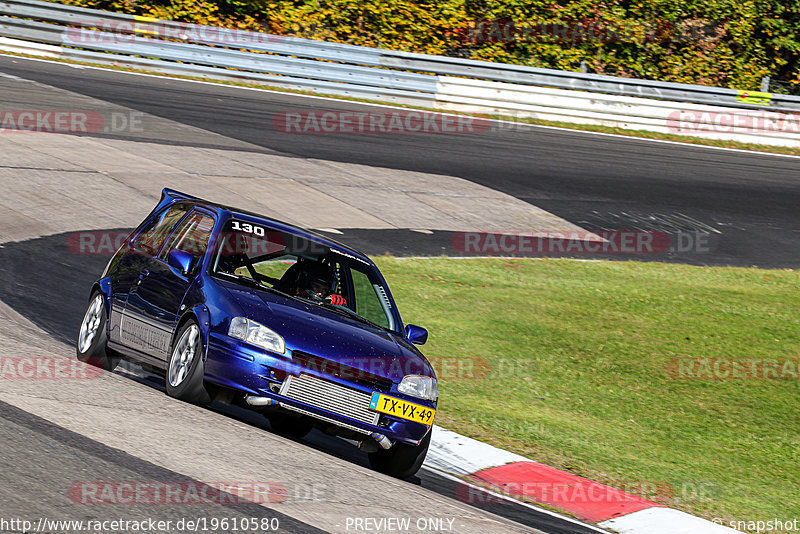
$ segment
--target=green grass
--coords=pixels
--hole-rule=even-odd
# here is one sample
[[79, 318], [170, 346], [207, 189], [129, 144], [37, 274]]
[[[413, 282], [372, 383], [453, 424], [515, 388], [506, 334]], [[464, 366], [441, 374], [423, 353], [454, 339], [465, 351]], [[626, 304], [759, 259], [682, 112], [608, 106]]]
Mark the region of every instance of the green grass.
[[800, 516], [800, 408], [800, 381], [786, 374], [784, 379], [678, 379], [673, 372], [675, 358], [800, 358], [800, 272], [788, 270], [777, 271], [628, 262], [579, 262], [566, 260], [446, 259], [399, 259], [385, 257], [376, 259], [390, 283], [405, 321], [426, 326], [432, 334], [423, 351], [441, 369], [442, 358], [471, 358], [473, 378], [465, 367], [461, 377], [451, 364], [440, 380], [441, 401], [436, 423], [545, 463], [705, 517], [731, 520], [790, 519]]

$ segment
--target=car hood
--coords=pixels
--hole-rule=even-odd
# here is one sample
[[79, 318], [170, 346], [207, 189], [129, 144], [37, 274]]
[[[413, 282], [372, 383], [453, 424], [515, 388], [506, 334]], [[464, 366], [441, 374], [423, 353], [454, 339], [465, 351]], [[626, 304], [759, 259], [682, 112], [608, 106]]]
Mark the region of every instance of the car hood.
[[342, 365], [359, 369], [369, 375], [378, 375], [398, 382], [406, 375], [435, 376], [431, 365], [420, 352], [403, 337], [312, 304], [271, 292], [230, 284], [225, 285], [248, 318], [265, 325], [281, 335], [297, 360], [301, 357], [312, 356], [334, 361]]

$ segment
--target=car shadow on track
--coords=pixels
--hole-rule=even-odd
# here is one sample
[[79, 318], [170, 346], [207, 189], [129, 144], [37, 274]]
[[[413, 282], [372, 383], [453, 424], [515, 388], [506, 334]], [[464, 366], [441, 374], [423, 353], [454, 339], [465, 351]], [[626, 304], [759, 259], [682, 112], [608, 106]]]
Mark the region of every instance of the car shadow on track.
[[[73, 345], [89, 296], [91, 288], [113, 253], [108, 248], [80, 246], [80, 240], [75, 237], [83, 233], [75, 232], [0, 245], [0, 300], [37, 326], [59, 341]], [[315, 430], [301, 441], [314, 448], [360, 465], [367, 465], [366, 455], [348, 442]], [[256, 412], [230, 405], [215, 402], [208, 408], [260, 428], [269, 429], [269, 420]], [[165, 393], [164, 378], [143, 370], [137, 365], [126, 361], [116, 373]], [[129, 233], [128, 228], [90, 232], [85, 234], [115, 236]]]
[[[44, 237], [21, 242], [8, 243], [0, 246], [0, 300], [37, 326], [59, 341], [73, 346], [92, 286], [114, 252], [107, 249], [95, 254], [97, 247], [80, 247], [75, 232]], [[318, 450], [363, 466], [368, 465], [366, 455], [349, 442], [314, 430], [302, 442]], [[270, 422], [260, 414], [240, 407], [215, 402], [208, 408], [249, 424], [268, 430]], [[116, 373], [165, 393], [163, 378], [143, 370], [137, 365], [127, 362]], [[115, 235], [127, 234], [127, 228], [89, 233], [96, 235], [100, 234]]]
[[[76, 233], [65, 233], [19, 242], [0, 244], [0, 300], [59, 341], [73, 344], [88, 300], [91, 287], [105, 267], [114, 251], [105, 250], [102, 254], [83, 252], [74, 245]], [[126, 230], [108, 231], [117, 234]]]

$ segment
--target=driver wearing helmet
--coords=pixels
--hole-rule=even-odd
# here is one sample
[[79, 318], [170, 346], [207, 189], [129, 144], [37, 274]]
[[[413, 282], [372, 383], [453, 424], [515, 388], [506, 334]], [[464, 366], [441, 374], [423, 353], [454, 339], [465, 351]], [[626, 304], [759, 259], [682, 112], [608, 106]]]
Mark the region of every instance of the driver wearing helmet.
[[297, 288], [294, 295], [320, 302], [324, 302], [340, 306], [346, 306], [347, 302], [344, 297], [334, 292], [336, 284], [336, 278], [332, 269], [327, 264], [317, 261], [315, 262], [307, 262], [300, 273], [297, 282]]

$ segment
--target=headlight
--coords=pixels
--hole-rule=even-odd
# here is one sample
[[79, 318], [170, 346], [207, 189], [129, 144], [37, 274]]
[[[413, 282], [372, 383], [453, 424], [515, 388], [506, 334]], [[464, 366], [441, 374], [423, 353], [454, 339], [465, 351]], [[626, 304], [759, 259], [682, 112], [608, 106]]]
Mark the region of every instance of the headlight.
[[424, 399], [433, 401], [438, 398], [437, 380], [429, 377], [414, 375], [409, 375], [404, 377], [398, 387], [398, 391], [402, 393]]
[[281, 354], [285, 353], [285, 343], [282, 337], [272, 330], [258, 323], [243, 317], [236, 317], [231, 320], [228, 335], [274, 352]]

